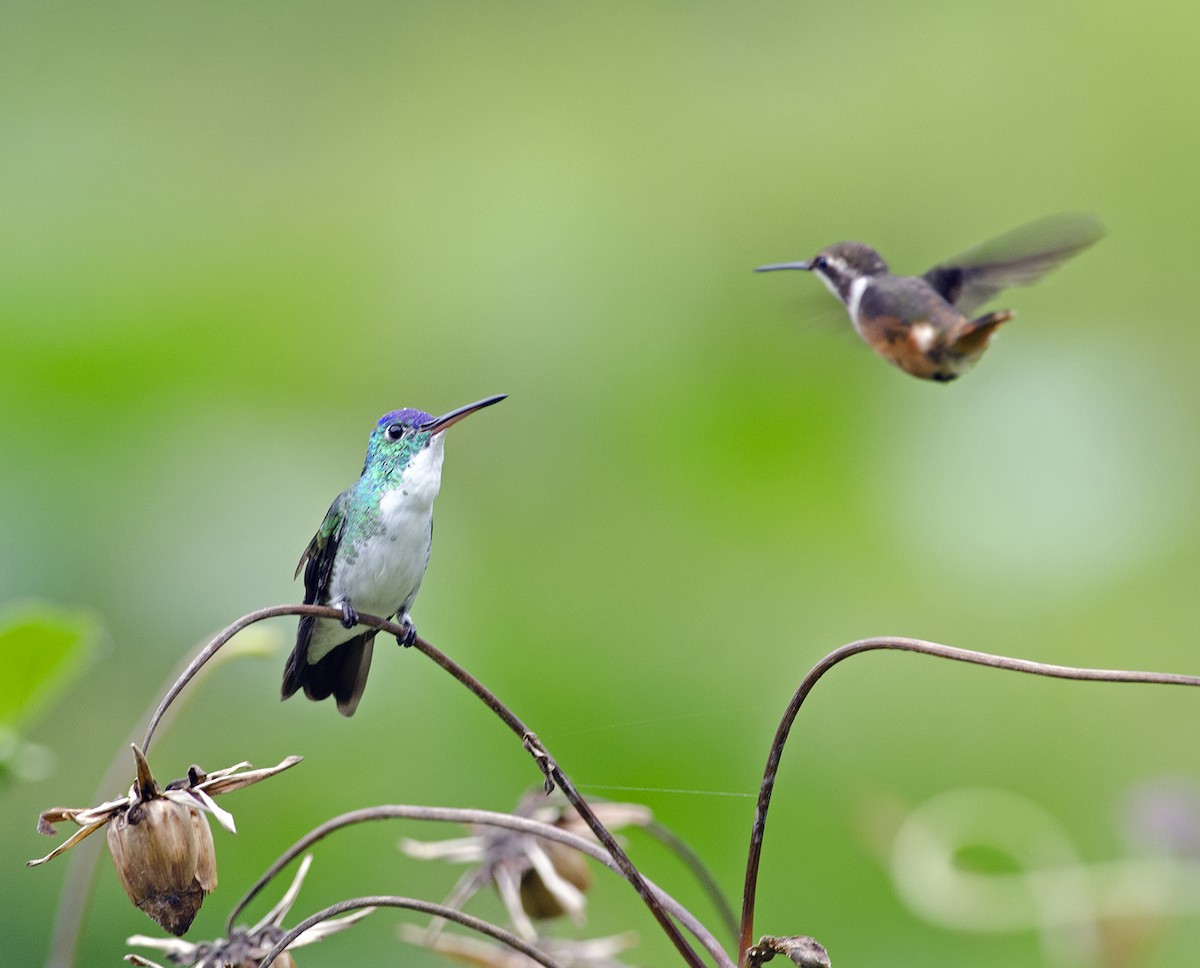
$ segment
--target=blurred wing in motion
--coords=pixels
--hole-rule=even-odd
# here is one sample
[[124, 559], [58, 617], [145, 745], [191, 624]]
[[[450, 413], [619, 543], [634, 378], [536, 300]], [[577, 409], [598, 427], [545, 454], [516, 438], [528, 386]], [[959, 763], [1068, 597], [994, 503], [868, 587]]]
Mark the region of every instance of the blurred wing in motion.
[[923, 278], [949, 302], [965, 315], [969, 315], [1004, 288], [1035, 283], [1066, 260], [1100, 240], [1106, 232], [1096, 216], [1078, 213], [1065, 213], [1044, 218], [977, 246], [929, 270]]

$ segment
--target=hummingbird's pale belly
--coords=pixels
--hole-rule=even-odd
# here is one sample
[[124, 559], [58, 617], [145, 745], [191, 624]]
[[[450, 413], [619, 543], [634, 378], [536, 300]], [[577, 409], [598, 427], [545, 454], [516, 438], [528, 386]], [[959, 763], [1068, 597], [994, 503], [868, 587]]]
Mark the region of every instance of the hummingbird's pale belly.
[[[378, 532], [354, 542], [353, 547], [339, 549], [324, 603], [337, 607], [347, 599], [356, 611], [382, 617], [403, 616], [412, 605], [428, 565], [431, 545], [433, 500], [436, 490], [424, 501], [415, 494], [410, 479], [407, 487], [385, 494], [380, 503]], [[308, 662], [315, 663], [335, 647], [367, 630], [361, 624], [346, 630], [337, 620], [320, 619], [314, 627], [308, 650]]]

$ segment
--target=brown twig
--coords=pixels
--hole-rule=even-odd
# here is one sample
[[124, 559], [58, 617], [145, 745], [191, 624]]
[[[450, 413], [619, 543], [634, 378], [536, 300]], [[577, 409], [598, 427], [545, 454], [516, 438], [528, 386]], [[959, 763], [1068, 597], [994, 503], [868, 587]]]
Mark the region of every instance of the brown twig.
[[[100, 856], [98, 845], [93, 842], [76, 848], [71, 854], [55, 914], [46, 968], [70, 968], [74, 964], [85, 913]], [[89, 802], [99, 803], [112, 798], [116, 790], [123, 789], [130, 774], [128, 744], [118, 749]], [[182, 659], [170, 673], [166, 683], [177, 683], [185, 674], [190, 681], [203, 663], [191, 668], [203, 651], [198, 644], [192, 649], [185, 663]], [[153, 715], [148, 708], [140, 717], [139, 722], [148, 720], [157, 726], [166, 709], [162, 704]], [[136, 735], [137, 725], [129, 737]]]
[[675, 853], [692, 873], [708, 896], [723, 926], [731, 938], [736, 940], [738, 933], [738, 923], [730, 904], [713, 875], [696, 852], [683, 840], [670, 829], [657, 821], [651, 821], [642, 828], [648, 834], [658, 840]]
[[[275, 859], [229, 913], [226, 923], [226, 935], [233, 933], [235, 920], [282, 870], [314, 844], [336, 831], [351, 825], [379, 820], [399, 819], [484, 826], [496, 826], [564, 844], [599, 861], [612, 871], [620, 873], [620, 869], [607, 851], [597, 844], [558, 826], [510, 813], [498, 813], [488, 810], [465, 810], [461, 808], [416, 806], [408, 804], [386, 804], [342, 813], [309, 831]], [[721, 968], [733, 968], [733, 960], [697, 917], [653, 882], [647, 882], [661, 906], [691, 932]]]
[[140, 748], [148, 756], [151, 739], [167, 710], [186, 686], [217, 652], [221, 650], [236, 633], [265, 618], [299, 613], [294, 610], [301, 608], [311, 608], [311, 606], [276, 606], [258, 610], [240, 618], [222, 631], [200, 650], [195, 655], [174, 681], [151, 716]]
[[565, 968], [546, 953], [500, 927], [452, 908], [418, 899], [384, 895], [352, 898], [323, 909], [300, 922], [286, 933], [263, 958], [259, 963], [260, 968], [267, 968], [292, 943], [306, 930], [324, 921], [349, 911], [370, 907], [393, 907], [418, 911], [454, 921], [497, 940], [520, 952], [546, 968]]
[[547, 793], [556, 785], [614, 860], [627, 881], [632, 885], [691, 968], [703, 968], [703, 963], [659, 904], [643, 877], [611, 834], [533, 732], [494, 695], [460, 666], [419, 636], [413, 646], [425, 654], [471, 690], [518, 735], [546, 778]]
[[[536, 736], [503, 702], [464, 669], [419, 635], [411, 645], [439, 665], [483, 701], [520, 739], [545, 777], [548, 791], [556, 785], [609, 853], [625, 878], [635, 889], [690, 968], [704, 968], [703, 962], [656, 899], [644, 878]], [[342, 611], [328, 606], [291, 604], [263, 608], [241, 617], [219, 633], [188, 666], [164, 697], [149, 724], [141, 749], [147, 750], [157, 724], [167, 709], [195, 674], [239, 631], [263, 619], [289, 615], [306, 615], [341, 620]], [[401, 640], [410, 635], [410, 630], [377, 616], [359, 613], [359, 624], [380, 630]]]
[[[284, 851], [259, 878], [234, 906], [227, 918], [225, 929], [227, 937], [232, 934], [236, 920], [245, 909], [284, 868], [313, 845], [339, 829], [359, 823], [391, 819], [403, 819], [496, 827], [513, 830], [561, 843], [594, 858], [617, 873], [622, 872], [605, 849], [589, 840], [555, 825], [516, 815], [473, 809], [446, 808], [391, 804], [351, 811], [333, 818], [310, 831]], [[734, 968], [733, 960], [701, 922], [677, 901], [652, 882], [647, 882], [660, 904], [686, 928], [690, 931], [721, 968]]]
[[739, 968], [746, 968], [748, 955], [752, 947], [754, 906], [758, 873], [767, 814], [781, 757], [789, 732], [802, 704], [819, 679], [834, 666], [853, 655], [873, 650], [889, 650], [921, 653], [940, 658], [1035, 675], [1074, 680], [1200, 686], [1200, 676], [1150, 672], [1091, 669], [1042, 663], [953, 647], [916, 639], [893, 637], [876, 637], [850, 643], [832, 651], [817, 663], [802, 680], [780, 721], [770, 748], [757, 802], [746, 868], [738, 959]]

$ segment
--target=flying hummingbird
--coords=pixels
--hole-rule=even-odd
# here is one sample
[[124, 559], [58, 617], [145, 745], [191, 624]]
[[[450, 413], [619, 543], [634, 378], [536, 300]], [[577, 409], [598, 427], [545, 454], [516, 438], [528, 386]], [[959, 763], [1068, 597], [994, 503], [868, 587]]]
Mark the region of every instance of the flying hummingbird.
[[497, 394], [436, 417], [415, 409], [394, 410], [382, 416], [371, 434], [360, 479], [333, 501], [321, 526], [302, 555], [295, 574], [304, 568], [305, 604], [329, 605], [342, 610], [341, 620], [304, 616], [300, 619], [295, 647], [285, 666], [281, 698], [286, 699], [302, 687], [309, 699], [322, 700], [333, 694], [340, 714], [353, 715], [365, 687], [377, 630], [358, 625], [359, 611], [383, 617], [398, 615], [406, 631], [400, 643], [409, 646], [417, 636], [408, 615], [427, 567], [431, 547], [433, 502], [440, 488], [445, 431], [466, 416], [506, 398]]
[[1095, 217], [1084, 214], [1064, 214], [1045, 218], [1010, 232], [932, 268], [922, 276], [894, 276], [877, 251], [861, 242], [843, 242], [824, 248], [812, 260], [759, 266], [755, 271], [796, 269], [814, 272], [846, 308], [856, 333], [879, 355], [913, 376], [943, 382], [954, 380], [980, 359], [996, 329], [1015, 314], [1001, 309], [971, 320], [970, 315], [1005, 287], [1033, 284], [1067, 259], [1101, 239], [1105, 229]]

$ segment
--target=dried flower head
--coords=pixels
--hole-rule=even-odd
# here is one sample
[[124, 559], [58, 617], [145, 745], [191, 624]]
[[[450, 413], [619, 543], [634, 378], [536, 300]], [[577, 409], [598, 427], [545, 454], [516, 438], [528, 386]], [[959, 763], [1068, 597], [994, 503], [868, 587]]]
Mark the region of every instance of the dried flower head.
[[[458, 934], [435, 934], [411, 924], [400, 925], [400, 938], [408, 943], [429, 949], [450, 959], [480, 968], [537, 968], [537, 964], [523, 953], [494, 942]], [[558, 938], [540, 938], [538, 945], [564, 968], [630, 968], [625, 963], [617, 960], [615, 955], [635, 945], [637, 941], [636, 933], [628, 932], [620, 935], [582, 940], [574, 940]]]
[[763, 936], [756, 945], [750, 948], [747, 953], [747, 963], [754, 968], [772, 960], [776, 955], [781, 955], [791, 960], [799, 968], [830, 968], [831, 963], [826, 949], [811, 936], [791, 936], [785, 937]]
[[[485, 885], [493, 884], [501, 897], [516, 930], [528, 940], [538, 937], [531, 919], [548, 919], [568, 915], [577, 923], [583, 922], [586, 903], [585, 894], [592, 884], [592, 874], [584, 858], [570, 847], [527, 833], [485, 826], [468, 837], [427, 843], [403, 838], [399, 847], [410, 856], [477, 865], [462, 877], [446, 901], [448, 906], [459, 908]], [[591, 830], [563, 800], [548, 800], [540, 789], [524, 796], [512, 813], [517, 816], [538, 820], [590, 838]], [[631, 825], [645, 826], [653, 820], [649, 809], [638, 804], [594, 803], [593, 809], [609, 830]]]
[[140, 748], [133, 746], [137, 776], [127, 796], [88, 809], [51, 808], [39, 816], [38, 831], [49, 836], [58, 833], [53, 824], [68, 820], [82, 828], [46, 856], [26, 863], [34, 867], [50, 860], [107, 825], [107, 839], [121, 883], [131, 901], [171, 934], [181, 935], [187, 930], [206, 896], [217, 884], [215, 853], [211, 831], [203, 813], [211, 813], [229, 832], [237, 832], [232, 815], [215, 804], [213, 797], [254, 783], [296, 765], [301, 757], [289, 757], [273, 768], [238, 772], [250, 766], [246, 762], [208, 774], [193, 765], [186, 778], [159, 787]]
[[107, 828], [107, 840], [121, 884], [131, 901], [170, 933], [180, 935], [186, 932], [205, 897], [217, 885], [215, 851], [211, 831], [200, 811], [160, 795], [134, 801], [127, 810], [114, 816]]
[[[312, 862], [312, 855], [305, 855], [290, 886], [278, 903], [256, 924], [249, 928], [235, 927], [228, 938], [206, 942], [192, 943], [176, 938], [158, 938], [136, 935], [127, 939], [128, 944], [159, 949], [172, 965], [199, 968], [255, 968], [286, 932], [282, 923], [295, 901]], [[315, 942], [349, 927], [371, 913], [375, 908], [364, 908], [346, 916], [327, 920], [303, 932], [289, 946], [288, 950]], [[164, 967], [137, 954], [130, 954], [125, 957], [131, 964], [156, 968]], [[295, 968], [295, 962], [287, 951], [273, 961], [280, 968]]]

